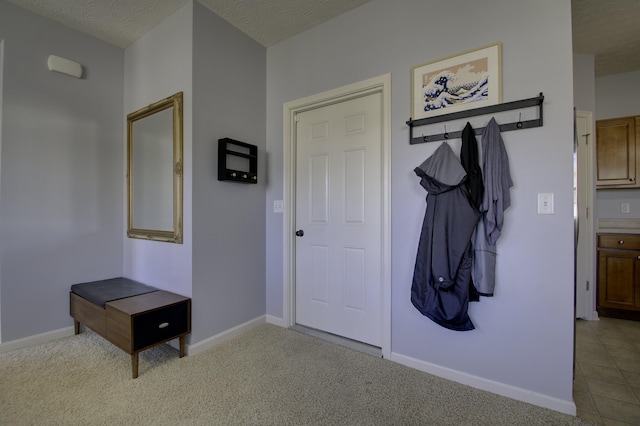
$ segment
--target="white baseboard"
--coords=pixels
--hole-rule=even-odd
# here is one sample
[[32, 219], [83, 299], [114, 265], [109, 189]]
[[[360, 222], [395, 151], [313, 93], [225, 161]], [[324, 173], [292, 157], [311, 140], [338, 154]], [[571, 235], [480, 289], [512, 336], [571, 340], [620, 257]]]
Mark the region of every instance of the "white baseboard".
[[[276, 317], [269, 317], [263, 315], [254, 319], [213, 336], [195, 344], [187, 345], [185, 349], [188, 355], [192, 355], [201, 352], [241, 334], [253, 328], [266, 322], [284, 327], [284, 321], [280, 320]], [[0, 353], [4, 353], [51, 341], [60, 338], [74, 335], [74, 327], [70, 326], [62, 329], [52, 331], [7, 342], [0, 343]], [[179, 350], [178, 338], [166, 343]]]
[[576, 407], [574, 401], [568, 401], [549, 396], [502, 383], [489, 380], [479, 377], [409, 357], [392, 352], [391, 356], [391, 360], [400, 364], [440, 377], [479, 389], [491, 392], [506, 397], [574, 416], [576, 415]]
[[288, 328], [288, 327], [284, 319], [270, 315], [266, 315], [266, 322], [269, 324], [275, 325], [284, 328]]
[[0, 343], [0, 353], [4, 353], [51, 341], [60, 338], [74, 335], [74, 326], [68, 327], [39, 334], [11, 341]]
[[187, 346], [186, 351], [188, 355], [194, 355], [206, 350], [237, 336], [249, 330], [266, 322], [266, 315], [263, 315], [254, 319], [213, 336], [199, 342]]

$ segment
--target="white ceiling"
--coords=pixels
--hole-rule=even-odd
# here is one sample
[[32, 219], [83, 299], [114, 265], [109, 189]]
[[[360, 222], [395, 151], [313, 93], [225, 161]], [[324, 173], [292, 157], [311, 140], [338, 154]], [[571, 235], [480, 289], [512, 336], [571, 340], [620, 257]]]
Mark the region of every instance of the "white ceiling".
[[[69, 26], [120, 47], [125, 48], [175, 12], [187, 2], [187, 0], [6, 0], [9, 2]], [[266, 47], [270, 46], [319, 24], [365, 3], [370, 0], [197, 0], [203, 5]]]
[[[185, 4], [187, 0], [6, 0], [12, 3], [123, 48], [128, 46]], [[595, 55], [596, 77], [626, 72], [640, 70], [640, 0], [572, 0], [574, 52]], [[370, 1], [367, 0], [197, 0], [202, 4], [263, 45], [268, 47]], [[544, 30], [543, 22], [540, 31]]]
[[573, 52], [595, 55], [595, 73], [597, 77], [640, 70], [640, 0], [572, 0], [573, 42]]

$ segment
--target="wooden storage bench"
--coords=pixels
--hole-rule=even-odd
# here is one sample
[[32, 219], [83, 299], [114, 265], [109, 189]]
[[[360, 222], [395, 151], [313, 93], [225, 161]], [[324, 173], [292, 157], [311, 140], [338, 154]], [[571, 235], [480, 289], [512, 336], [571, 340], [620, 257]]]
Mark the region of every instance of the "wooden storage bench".
[[70, 295], [70, 313], [74, 320], [75, 335], [81, 331], [79, 325], [83, 324], [132, 356], [132, 378], [138, 377], [138, 355], [141, 351], [177, 338], [179, 339], [180, 357], [185, 356], [185, 336], [191, 332], [191, 299], [180, 295], [154, 288], [126, 278], [114, 278], [112, 279], [72, 285]]

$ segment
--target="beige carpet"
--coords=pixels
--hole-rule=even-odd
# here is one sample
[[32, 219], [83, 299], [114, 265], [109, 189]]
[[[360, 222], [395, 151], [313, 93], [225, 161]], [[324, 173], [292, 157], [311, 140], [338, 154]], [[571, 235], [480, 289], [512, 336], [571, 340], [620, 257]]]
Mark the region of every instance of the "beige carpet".
[[579, 419], [441, 379], [395, 363], [358, 352], [289, 330], [270, 325], [262, 325], [234, 339], [199, 354], [180, 359], [176, 350], [166, 345], [144, 351], [140, 356], [140, 377], [134, 380], [130, 376], [130, 356], [91, 332], [0, 355], [0, 425], [317, 425], [587, 425]]

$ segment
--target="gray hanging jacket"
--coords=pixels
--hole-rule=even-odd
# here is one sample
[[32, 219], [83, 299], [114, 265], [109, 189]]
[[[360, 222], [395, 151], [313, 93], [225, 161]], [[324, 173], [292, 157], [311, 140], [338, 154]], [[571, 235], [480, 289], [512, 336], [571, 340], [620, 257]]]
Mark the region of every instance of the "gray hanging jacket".
[[469, 289], [471, 280], [472, 262], [471, 237], [481, 214], [470, 200], [468, 189], [465, 184], [466, 172], [447, 143], [443, 143], [432, 155], [413, 171], [421, 178], [420, 184], [427, 190], [427, 206], [418, 247], [411, 292], [411, 301], [420, 312], [438, 324], [449, 329], [462, 331], [475, 329], [468, 315]]
[[501, 137], [500, 130], [496, 120], [492, 118], [483, 133], [481, 141], [482, 147], [484, 187], [484, 196], [480, 209], [482, 217], [478, 224], [473, 244], [474, 250], [473, 275], [473, 282], [480, 295], [487, 296], [493, 296], [495, 287], [496, 249], [496, 242], [500, 236], [504, 221], [504, 212], [510, 205], [510, 189], [513, 185], [510, 173], [509, 162], [504, 143]]

